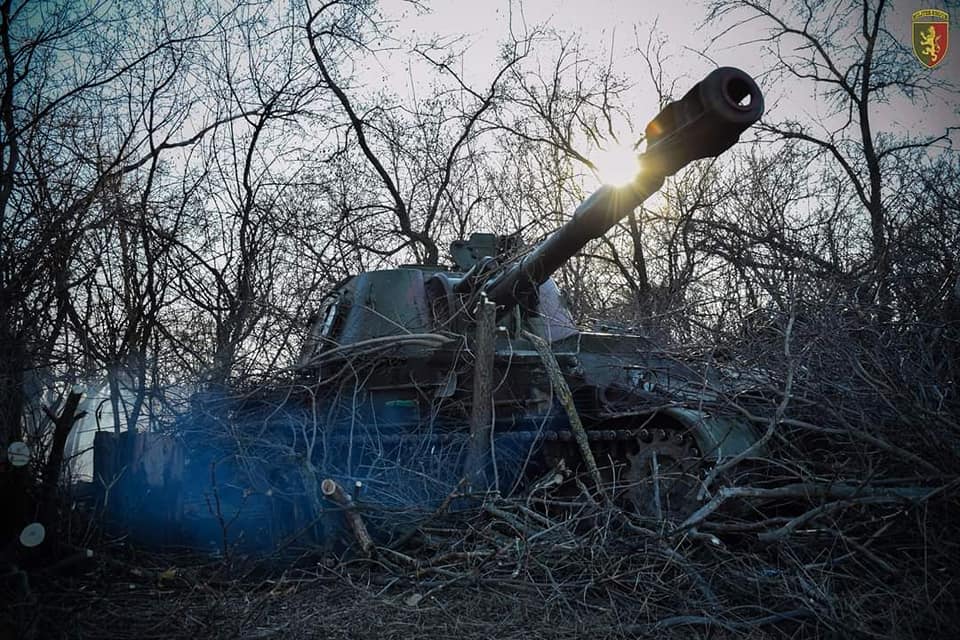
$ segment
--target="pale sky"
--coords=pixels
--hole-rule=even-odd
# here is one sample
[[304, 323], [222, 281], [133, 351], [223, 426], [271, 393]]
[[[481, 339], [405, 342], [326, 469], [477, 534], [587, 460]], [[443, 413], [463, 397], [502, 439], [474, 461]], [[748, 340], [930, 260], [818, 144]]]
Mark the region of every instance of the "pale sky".
[[[449, 37], [453, 33], [465, 33], [470, 44], [463, 73], [481, 85], [493, 75], [498, 42], [509, 33], [511, 18], [515, 29], [545, 23], [560, 31], [579, 34], [582, 43], [595, 50], [599, 59], [613, 51], [616, 70], [632, 79], [636, 83], [628, 105], [638, 111], [634, 126], [641, 129], [657, 106], [640, 59], [634, 52], [638, 34], [642, 44], [655, 21], [668, 42], [663, 51], [669, 55], [672, 73], [681, 78], [677, 89], [683, 91], [714, 67], [714, 63], [698, 54], [726, 25], [701, 25], [706, 13], [705, 2], [682, 0], [669, 3], [617, 0], [486, 0], [477, 3], [460, 0], [433, 0], [429, 14], [421, 15], [402, 0], [383, 0], [382, 7], [387, 14], [396, 17], [396, 34], [401, 37], [414, 36], [426, 40], [433, 34]], [[900, 128], [915, 132], [941, 134], [945, 126], [959, 124], [957, 97], [936, 99], [927, 109], [905, 102], [877, 106], [874, 112], [876, 124], [883, 129]], [[960, 84], [960, 1], [914, 1], [896, 3], [888, 19], [888, 27], [903, 43], [911, 44], [911, 12], [921, 8], [946, 8], [951, 14], [952, 42], [944, 62], [929, 73], [936, 79]], [[741, 43], [761, 36], [763, 31], [746, 26], [731, 33], [710, 47], [706, 53], [719, 65], [737, 66], [755, 76], [771, 66], [758, 47]], [[780, 120], [791, 116], [806, 121], [819, 120], [826, 107], [816, 104], [809, 83], [786, 87], [761, 86], [767, 96], [767, 118]], [[381, 60], [398, 93], [406, 93], [412, 80], [418, 82], [416, 72], [390, 66], [396, 62]]]

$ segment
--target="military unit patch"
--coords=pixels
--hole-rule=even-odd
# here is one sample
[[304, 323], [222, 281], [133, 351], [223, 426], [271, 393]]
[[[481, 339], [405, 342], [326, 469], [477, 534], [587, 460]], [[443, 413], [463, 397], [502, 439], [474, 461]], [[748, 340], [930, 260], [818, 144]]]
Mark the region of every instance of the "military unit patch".
[[944, 59], [948, 50], [949, 36], [949, 17], [946, 11], [935, 9], [924, 9], [912, 13], [912, 31], [913, 51], [923, 65], [931, 69], [939, 65]]

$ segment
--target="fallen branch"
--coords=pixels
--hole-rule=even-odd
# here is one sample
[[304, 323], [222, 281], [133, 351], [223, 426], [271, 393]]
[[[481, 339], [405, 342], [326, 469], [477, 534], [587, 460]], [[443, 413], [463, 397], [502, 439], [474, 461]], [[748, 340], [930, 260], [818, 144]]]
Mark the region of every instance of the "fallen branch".
[[792, 310], [784, 333], [784, 355], [787, 366], [787, 373], [781, 400], [772, 416], [767, 421], [767, 428], [760, 438], [756, 440], [742, 451], [730, 458], [719, 463], [711, 470], [703, 481], [697, 499], [703, 499], [719, 476], [738, 465], [744, 460], [754, 456], [763, 451], [775, 433], [782, 420], [793, 395], [793, 384], [796, 367], [796, 363], [791, 354], [791, 342], [794, 323], [796, 318], [795, 314]]
[[335, 480], [328, 478], [322, 481], [321, 490], [324, 496], [344, 509], [345, 516], [359, 544], [364, 555], [369, 556], [374, 548], [374, 543], [361, 516], [356, 510], [356, 506], [352, 499]]
[[873, 503], [880, 502], [921, 502], [939, 492], [941, 488], [903, 487], [878, 487], [866, 485], [855, 485], [843, 483], [831, 484], [799, 483], [772, 488], [740, 487], [724, 487], [708, 502], [692, 514], [670, 534], [674, 536], [699, 525], [729, 500], [736, 498], [752, 498], [762, 500], [773, 500], [787, 498], [825, 499], [854, 501], [865, 500]]
[[891, 496], [875, 496], [871, 497], [859, 497], [855, 499], [844, 499], [828, 502], [809, 510], [798, 516], [791, 519], [782, 526], [772, 531], [764, 531], [758, 534], [758, 540], [765, 542], [773, 542], [791, 534], [799, 527], [823, 515], [857, 504], [883, 504], [891, 501]]
[[542, 338], [528, 331], [523, 331], [523, 336], [533, 344], [539, 355], [544, 365], [548, 375], [556, 391], [567, 414], [573, 434], [592, 480], [598, 489], [602, 487], [602, 482], [599, 470], [590, 448], [587, 435], [575, 406], [572, 394], [563, 375], [555, 356], [546, 341]]

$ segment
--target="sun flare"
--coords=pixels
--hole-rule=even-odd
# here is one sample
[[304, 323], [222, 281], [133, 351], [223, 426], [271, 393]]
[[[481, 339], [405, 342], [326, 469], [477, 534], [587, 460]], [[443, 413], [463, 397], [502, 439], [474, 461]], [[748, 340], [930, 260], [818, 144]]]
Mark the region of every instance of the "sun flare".
[[600, 179], [606, 184], [621, 186], [628, 184], [635, 178], [639, 170], [638, 153], [629, 145], [614, 144], [604, 149], [600, 149], [593, 154], [592, 161], [596, 167]]

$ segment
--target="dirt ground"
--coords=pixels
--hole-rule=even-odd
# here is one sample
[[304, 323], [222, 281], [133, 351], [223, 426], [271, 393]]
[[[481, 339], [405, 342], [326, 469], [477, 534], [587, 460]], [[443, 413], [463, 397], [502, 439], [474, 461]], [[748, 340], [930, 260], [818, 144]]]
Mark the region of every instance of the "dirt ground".
[[819, 635], [815, 629], [798, 622], [771, 619], [769, 625], [715, 619], [703, 614], [655, 617], [659, 608], [649, 601], [656, 588], [639, 585], [632, 601], [597, 604], [587, 588], [580, 603], [523, 580], [495, 582], [468, 576], [458, 579], [411, 579], [388, 575], [373, 564], [328, 566], [323, 561], [313, 568], [292, 569], [269, 577], [250, 574], [227, 578], [220, 567], [204, 566], [173, 568], [195, 558], [152, 556], [151, 561], [172, 563], [141, 567], [98, 564], [74, 576], [41, 579], [32, 585], [31, 601], [14, 606], [15, 628], [8, 628], [5, 638], [137, 639], [210, 638], [257, 640], [276, 638], [479, 638], [607, 638], [636, 637], [719, 638], [731, 632], [738, 637], [786, 637], [785, 624], [804, 637]]
[[251, 640], [279, 638], [525, 638], [909, 638], [948, 637], [957, 613], [956, 571], [943, 564], [944, 555], [926, 567], [886, 574], [846, 551], [822, 546], [816, 558], [805, 557], [802, 546], [789, 545], [773, 550], [707, 546], [702, 540], [683, 540], [671, 546], [658, 539], [636, 535], [612, 536], [600, 530], [575, 542], [534, 544], [515, 539], [489, 554], [476, 548], [415, 560], [381, 548], [370, 558], [306, 554], [280, 561], [179, 552], [144, 552], [118, 542], [69, 556], [56, 565], [6, 578], [0, 640], [205, 638]]

